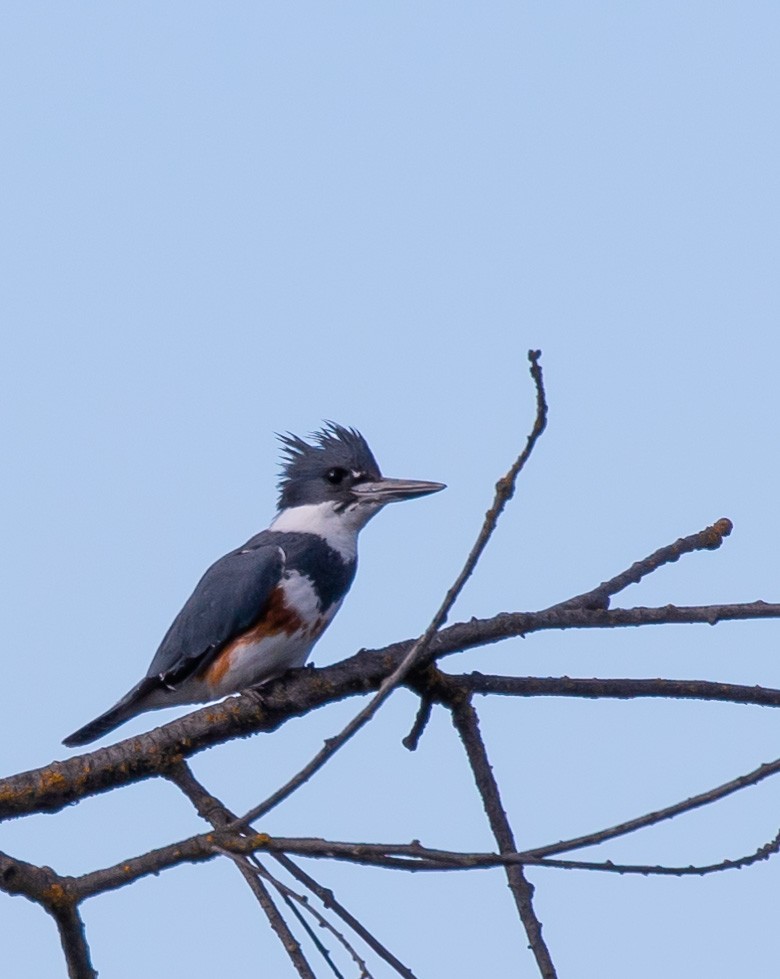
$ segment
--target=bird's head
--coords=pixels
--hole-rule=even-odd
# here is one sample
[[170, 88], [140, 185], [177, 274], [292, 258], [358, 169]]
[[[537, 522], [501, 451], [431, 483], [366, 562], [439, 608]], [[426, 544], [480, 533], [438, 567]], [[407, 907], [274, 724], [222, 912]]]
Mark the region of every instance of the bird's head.
[[313, 434], [309, 442], [289, 433], [279, 436], [284, 454], [279, 490], [279, 510], [286, 510], [290, 508], [331, 503], [335, 512], [360, 511], [366, 520], [387, 503], [423, 496], [445, 488], [442, 483], [384, 477], [366, 441], [358, 431], [328, 421], [323, 429]]

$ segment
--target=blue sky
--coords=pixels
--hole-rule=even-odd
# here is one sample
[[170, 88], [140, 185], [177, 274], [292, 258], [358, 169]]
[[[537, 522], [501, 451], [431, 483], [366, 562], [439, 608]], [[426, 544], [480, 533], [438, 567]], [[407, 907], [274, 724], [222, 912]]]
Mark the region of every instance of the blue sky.
[[[0, 40], [0, 234], [4, 336], [0, 380], [3, 626], [6, 644], [3, 771], [12, 772], [67, 755], [59, 740], [111, 703], [142, 675], [165, 629], [207, 564], [266, 524], [274, 512], [278, 431], [310, 432], [326, 417], [361, 428], [387, 474], [447, 481], [447, 493], [385, 512], [364, 533], [358, 579], [339, 617], [314, 652], [318, 665], [422, 631], [458, 569], [500, 476], [522, 443], [534, 410], [524, 353], [542, 347], [551, 408], [549, 429], [475, 578], [467, 587], [452, 618], [544, 606], [588, 588], [659, 546], [729, 515], [736, 530], [721, 551], [690, 556], [623, 596], [631, 604], [772, 600], [778, 594], [778, 270], [777, 5], [768, 3], [547, 3], [39, 4], [6, 9]], [[540, 844], [607, 825], [698, 792], [778, 755], [777, 718], [770, 710], [705, 704], [538, 701], [481, 703], [484, 730], [521, 846]], [[556, 964], [566, 977], [767, 974], [774, 959], [769, 926], [780, 863], [701, 880], [644, 880], [537, 870], [537, 905]], [[316, 780], [262, 826], [269, 832], [487, 849], [491, 842], [453, 731], [438, 715], [416, 756], [400, 747], [416, 706], [405, 691]], [[238, 875], [223, 862], [173, 871], [84, 906], [96, 967], [110, 977], [289, 969]], [[499, 873], [424, 878], [321, 865], [313, 870], [421, 976], [536, 975]], [[447, 668], [579, 676], [680, 676], [780, 686], [773, 623], [535, 637], [451, 659]], [[199, 821], [171, 787], [150, 783], [2, 828], [0, 849], [74, 874], [198, 831]], [[615, 860], [692, 863], [748, 853], [776, 834], [780, 784], [771, 784], [598, 852]], [[289, 776], [357, 707], [348, 703], [196, 759], [195, 772], [235, 810], [252, 805]], [[54, 926], [26, 901], [5, 899], [0, 907], [5, 958], [20, 979], [63, 974]]]

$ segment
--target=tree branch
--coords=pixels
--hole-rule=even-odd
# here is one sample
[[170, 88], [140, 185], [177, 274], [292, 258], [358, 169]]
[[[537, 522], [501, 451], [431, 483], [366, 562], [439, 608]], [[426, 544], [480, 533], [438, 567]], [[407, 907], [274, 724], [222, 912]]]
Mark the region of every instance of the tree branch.
[[[316, 976], [305, 957], [300, 945], [274, 903], [266, 887], [257, 875], [252, 875], [251, 871], [246, 865], [246, 861], [240, 857], [232, 857], [235, 863], [245, 874], [247, 881], [254, 876], [254, 885], [252, 889], [256, 896], [261, 907], [267, 918], [272, 929], [279, 939], [291, 962], [302, 979], [316, 979]], [[221, 852], [219, 848], [215, 846], [215, 852]]]
[[[271, 853], [279, 864], [320, 899], [326, 909], [331, 909], [381, 958], [385, 961], [404, 979], [416, 979], [413, 973], [405, 966], [364, 926], [335, 899], [333, 892], [324, 888], [313, 878], [302, 870], [282, 852]], [[195, 777], [187, 764], [182, 762], [170, 771], [168, 776], [192, 802], [200, 816], [212, 824], [215, 829], [226, 826], [236, 819], [235, 815], [217, 799], [209, 793]], [[244, 865], [241, 869], [244, 876], [255, 876], [255, 871], [243, 861]]]
[[342, 905], [337, 901], [332, 891], [323, 887], [285, 854], [281, 852], [276, 852], [272, 855], [289, 873], [303, 884], [322, 901], [324, 907], [331, 910], [342, 920], [381, 958], [385, 961], [404, 979], [416, 979], [414, 973], [398, 959]]
[[67, 965], [69, 979], [96, 979], [97, 974], [92, 966], [83, 923], [78, 910], [73, 878], [60, 876], [50, 868], [37, 866], [0, 852], [0, 889], [11, 895], [23, 896], [44, 908], [56, 922]]
[[59, 906], [50, 911], [58, 927], [62, 947], [66, 961], [69, 979], [97, 979], [98, 975], [92, 965], [83, 922], [78, 907], [74, 904]]
[[696, 866], [692, 865], [681, 867], [615, 864], [611, 861], [599, 862], [578, 861], [543, 858], [537, 862], [537, 866], [545, 866], [566, 869], [577, 869], [610, 872], [621, 874], [636, 874], [644, 876], [702, 876], [734, 869], [741, 869], [769, 859], [780, 851], [780, 831], [772, 840], [758, 848], [754, 853], [734, 859], [727, 859], [714, 864]]
[[[162, 774], [179, 760], [236, 737], [275, 730], [288, 720], [342, 699], [376, 690], [413, 645], [408, 639], [377, 650], [366, 650], [327, 668], [295, 670], [263, 687], [262, 703], [246, 693], [203, 708], [142, 735], [62, 761], [0, 780], [0, 821], [36, 812], [55, 812], [83, 798]], [[688, 607], [672, 606], [608, 610], [552, 609], [543, 612], [501, 613], [489, 619], [474, 619], [451, 626], [436, 634], [423, 662], [507, 639], [553, 629], [606, 628], [669, 624], [715, 624], [722, 621], [780, 618], [780, 604], [760, 602]]]
[[537, 848], [533, 852], [535, 856], [542, 857], [590, 846], [615, 838], [658, 823], [712, 803], [760, 782], [780, 772], [780, 758], [770, 763], [766, 763], [747, 773], [711, 789], [669, 806], [599, 831], [546, 846]]
[[[334, 974], [341, 979], [343, 976], [332, 960], [329, 950], [320, 942], [296, 904], [307, 913], [313, 916], [318, 925], [332, 934], [347, 952], [360, 970], [360, 979], [372, 979], [366, 964], [349, 941], [316, 909], [311, 905], [306, 897], [297, 893], [271, 874], [260, 863], [250, 864], [250, 858], [241, 858], [251, 870], [268, 881], [285, 900]], [[227, 850], [227, 856], [232, 856]]]
[[638, 583], [645, 577], [664, 565], [675, 562], [683, 555], [704, 549], [713, 550], [720, 547], [725, 537], [731, 534], [734, 524], [727, 518], [721, 518], [712, 525], [699, 532], [684, 538], [657, 550], [647, 557], [634, 563], [631, 567], [589, 591], [557, 605], [552, 608], [572, 608], [605, 609], [609, 607], [610, 597], [620, 592], [631, 584]]
[[451, 683], [465, 693], [529, 697], [556, 696], [598, 699], [606, 698], [629, 699], [646, 697], [657, 698], [688, 699], [774, 707], [780, 706], [780, 689], [700, 680], [674, 680], [658, 678], [610, 678], [538, 677], [523, 677], [488, 675], [476, 672], [464, 675], [442, 674]]
[[[238, 869], [266, 915], [272, 928], [279, 939], [299, 975], [306, 977], [315, 976], [304, 956], [300, 946], [275, 905], [267, 889], [245, 856], [226, 851], [216, 844], [212, 844], [214, 852], [228, 856]], [[197, 781], [188, 765], [183, 761], [169, 768], [165, 776], [183, 792], [192, 803], [199, 815], [218, 830], [225, 826], [230, 820], [232, 816], [219, 800], [209, 794], [201, 784]]]
[[[193, 837], [77, 878], [62, 878], [47, 868], [39, 868], [0, 854], [0, 882], [9, 894], [22, 894], [48, 908], [58, 901], [72, 904], [99, 893], [129, 884], [140, 878], [184, 863], [210, 860], [221, 850], [246, 855], [261, 851], [277, 855], [294, 853], [300, 856], [330, 859], [406, 871], [437, 871], [481, 868], [513, 864], [533, 864], [545, 866], [592, 867], [582, 862], [550, 860], [553, 855], [602, 843], [710, 803], [758, 782], [780, 771], [780, 759], [687, 800], [618, 825], [583, 836], [518, 852], [508, 847], [499, 854], [461, 852], [424, 847], [417, 841], [410, 844], [375, 844], [329, 841], [317, 838], [285, 838], [245, 832], [237, 836], [225, 829]], [[776, 840], [759, 849], [752, 858], [739, 858], [746, 865], [775, 853]], [[203, 790], [204, 798], [220, 805]], [[303, 871], [295, 870], [300, 879], [304, 879]], [[609, 863], [592, 864], [601, 869]], [[738, 861], [727, 861], [728, 866], [737, 865]], [[488, 765], [487, 774], [493, 779]]]
[[[470, 701], [455, 697], [449, 703], [454, 724], [463, 742], [486, 813], [501, 853], [505, 854], [516, 851], [513, 833], [501, 801], [498, 786], [493, 774], [479, 729], [477, 714]], [[526, 878], [520, 865], [507, 865], [506, 870], [507, 880], [514, 897], [518, 912], [543, 979], [556, 979], [557, 974], [548, 949], [542, 935], [542, 927], [534, 911], [532, 901], [534, 888]]]

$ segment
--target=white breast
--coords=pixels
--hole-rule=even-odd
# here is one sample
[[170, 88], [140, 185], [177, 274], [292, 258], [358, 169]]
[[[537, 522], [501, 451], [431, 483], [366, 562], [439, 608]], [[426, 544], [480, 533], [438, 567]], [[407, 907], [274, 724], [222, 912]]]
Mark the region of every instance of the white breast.
[[320, 602], [316, 591], [310, 579], [296, 571], [286, 571], [280, 584], [285, 598], [285, 605], [295, 612], [303, 621], [306, 628], [310, 628], [314, 626], [321, 615]]
[[357, 552], [357, 538], [360, 530], [377, 511], [374, 507], [354, 505], [344, 510], [337, 511], [331, 502], [287, 508], [280, 512], [268, 528], [272, 531], [310, 533], [320, 537], [347, 562], [353, 561]]

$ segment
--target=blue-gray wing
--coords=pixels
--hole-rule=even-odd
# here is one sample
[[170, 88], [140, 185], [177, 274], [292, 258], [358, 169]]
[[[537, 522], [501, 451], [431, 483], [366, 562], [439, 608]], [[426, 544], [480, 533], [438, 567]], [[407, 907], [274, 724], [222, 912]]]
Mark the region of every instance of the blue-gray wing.
[[284, 565], [284, 553], [280, 547], [262, 542], [262, 533], [242, 547], [222, 557], [207, 570], [168, 630], [150, 665], [147, 677], [158, 677], [165, 683], [173, 686], [209, 662], [226, 644], [253, 626], [260, 618], [274, 589], [280, 582]]

